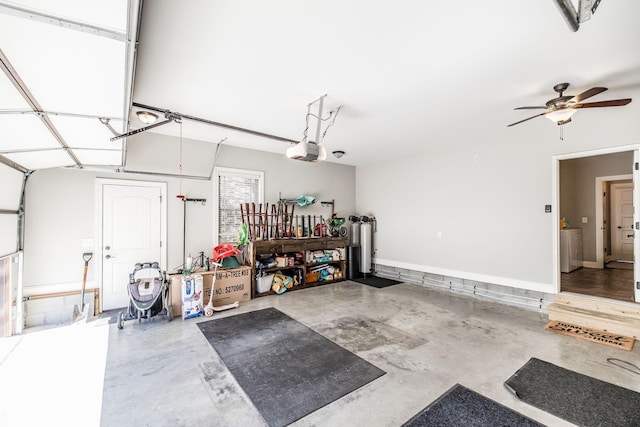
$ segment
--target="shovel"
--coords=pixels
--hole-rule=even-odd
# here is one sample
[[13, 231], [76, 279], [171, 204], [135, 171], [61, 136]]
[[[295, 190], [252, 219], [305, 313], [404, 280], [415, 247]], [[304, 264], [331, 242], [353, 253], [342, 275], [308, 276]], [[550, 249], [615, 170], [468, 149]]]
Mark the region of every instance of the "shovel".
[[83, 253], [84, 267], [82, 286], [81, 295], [81, 301], [80, 306], [74, 304], [74, 308], [72, 320], [73, 323], [80, 322], [86, 322], [88, 315], [89, 305], [84, 305], [84, 297], [88, 267], [88, 264], [92, 257], [92, 253]]

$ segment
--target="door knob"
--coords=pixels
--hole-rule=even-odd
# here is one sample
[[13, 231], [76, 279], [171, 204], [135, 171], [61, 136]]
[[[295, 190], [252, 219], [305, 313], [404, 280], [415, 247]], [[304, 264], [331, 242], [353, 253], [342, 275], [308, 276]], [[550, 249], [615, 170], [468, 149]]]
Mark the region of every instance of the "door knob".
[[629, 238], [633, 238], [634, 236], [634, 234], [630, 234], [626, 236]]
[[115, 257], [108, 254], [104, 257], [107, 259], [115, 258]]

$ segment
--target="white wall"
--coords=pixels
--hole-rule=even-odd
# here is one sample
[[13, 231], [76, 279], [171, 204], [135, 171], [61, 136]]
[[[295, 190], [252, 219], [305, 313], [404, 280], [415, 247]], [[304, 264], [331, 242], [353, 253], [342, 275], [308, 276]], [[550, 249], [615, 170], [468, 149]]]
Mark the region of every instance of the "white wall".
[[[164, 268], [171, 270], [182, 265], [184, 203], [175, 197], [180, 193], [180, 180], [175, 177], [122, 173], [106, 173], [83, 170], [58, 169], [37, 171], [29, 178], [26, 190], [24, 273], [24, 294], [28, 295], [80, 289], [83, 266], [82, 253], [88, 250], [82, 246], [82, 240], [90, 238], [97, 242], [95, 179], [102, 178], [166, 182], [168, 187], [168, 265]], [[330, 215], [330, 208], [322, 207], [319, 201], [335, 199], [337, 212], [346, 215], [353, 212], [355, 204], [355, 167], [329, 163], [308, 163], [290, 160], [281, 155], [223, 146], [220, 152], [217, 166], [265, 171], [265, 202], [277, 202], [279, 191], [283, 197], [293, 198], [303, 194], [315, 196], [319, 203], [299, 213]], [[193, 256], [202, 251], [210, 256], [213, 248], [214, 198], [213, 180], [182, 179], [182, 193], [191, 198], [207, 198], [207, 204], [187, 203], [186, 248]], [[27, 326], [70, 321], [73, 303], [77, 303], [77, 297], [66, 297], [26, 302]], [[87, 284], [89, 288], [100, 286], [96, 265], [101, 259], [99, 248], [93, 247], [94, 257], [90, 264]]]
[[[37, 171], [29, 179], [26, 191], [26, 206], [24, 280], [26, 294], [36, 292], [50, 292], [80, 288], [83, 267], [82, 254], [86, 249], [82, 247], [82, 239], [93, 238], [96, 242], [95, 181], [96, 177], [118, 179], [160, 181], [168, 183], [168, 269], [182, 265], [183, 202], [175, 197], [180, 191], [180, 180], [173, 177], [120, 173], [105, 173], [83, 170], [59, 169]], [[320, 206], [319, 201], [327, 199], [335, 199], [338, 212], [347, 215], [355, 209], [355, 167], [329, 163], [311, 163], [289, 160], [282, 155], [223, 146], [216, 166], [257, 170], [265, 171], [265, 201], [276, 202], [280, 191], [284, 197], [295, 197], [304, 194], [315, 196], [319, 203], [306, 209], [304, 213], [329, 215], [331, 209]], [[183, 179], [182, 192], [189, 198], [207, 198], [206, 206], [190, 202], [187, 206], [187, 232], [186, 239], [187, 251], [195, 255], [201, 250], [210, 256], [213, 248], [214, 194], [212, 181]], [[88, 288], [96, 285], [95, 268], [91, 263], [88, 276]], [[90, 263], [99, 262], [98, 248], [94, 248], [94, 258]]]
[[374, 214], [378, 221], [378, 231], [375, 238], [376, 262], [381, 264], [553, 293], [554, 241], [558, 229], [553, 215], [544, 212], [545, 204], [552, 204], [557, 209], [552, 182], [555, 155], [640, 143], [640, 123], [637, 119], [638, 109], [636, 105], [632, 108], [604, 109], [597, 111], [578, 111], [573, 122], [564, 127], [564, 141], [559, 140], [559, 130], [557, 126], [541, 117], [511, 128], [499, 123], [495, 124], [496, 131], [492, 138], [462, 143], [456, 140], [455, 128], [451, 130], [451, 145], [443, 140], [439, 148], [412, 156], [357, 167], [357, 210]]
[[[265, 176], [265, 201], [270, 203], [278, 200], [280, 192], [283, 198], [293, 199], [301, 195], [310, 195], [316, 198], [316, 202], [313, 206], [295, 208], [295, 213], [317, 215], [330, 216], [331, 208], [321, 206], [320, 202], [335, 200], [335, 212], [340, 216], [347, 216], [355, 211], [355, 167], [342, 165], [328, 162], [312, 163], [287, 159], [284, 155], [246, 150], [223, 146], [216, 166], [224, 166], [263, 171]], [[289, 147], [283, 143], [284, 148]]]
[[[542, 118], [509, 129], [498, 123], [494, 137], [476, 141], [457, 142], [452, 128], [451, 143], [442, 140], [439, 148], [413, 155], [355, 168], [331, 163], [314, 164], [288, 160], [282, 155], [223, 146], [216, 166], [265, 171], [265, 201], [275, 202], [280, 192], [286, 199], [304, 194], [312, 195], [319, 201], [335, 199], [336, 213], [345, 217], [352, 213], [376, 215], [379, 229], [374, 238], [377, 263], [553, 293], [554, 241], [558, 233], [554, 215], [544, 212], [544, 205], [551, 204], [557, 210], [552, 179], [556, 156], [618, 146], [640, 145], [640, 123], [637, 119], [638, 109], [624, 107], [612, 112], [579, 111], [565, 130], [565, 140], [560, 142], [557, 126]], [[44, 286], [54, 290], [68, 285], [79, 289], [82, 270], [82, 238], [95, 238], [95, 206], [94, 181], [96, 177], [163, 181], [168, 183], [168, 269], [181, 265], [182, 255], [182, 202], [174, 198], [179, 192], [178, 178], [71, 170], [42, 170], [29, 177], [26, 194], [25, 287], [30, 288]], [[184, 179], [181, 191], [189, 197], [210, 199], [206, 206], [189, 205], [187, 211], [187, 250], [195, 254], [201, 250], [211, 250], [213, 243], [213, 190], [211, 181]], [[329, 215], [331, 209], [315, 204], [304, 213]], [[95, 284], [94, 269], [89, 269], [90, 286]]]

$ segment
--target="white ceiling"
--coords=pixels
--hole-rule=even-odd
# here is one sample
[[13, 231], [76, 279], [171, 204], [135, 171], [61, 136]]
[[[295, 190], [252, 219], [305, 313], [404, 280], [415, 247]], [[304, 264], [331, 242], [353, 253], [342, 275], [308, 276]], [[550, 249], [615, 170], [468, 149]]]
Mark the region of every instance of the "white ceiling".
[[[564, 81], [572, 83], [567, 94], [577, 94], [593, 86], [606, 86], [610, 90], [589, 100], [594, 101], [632, 97], [636, 100], [624, 108], [636, 108], [640, 103], [640, 3], [636, 0], [603, 0], [590, 21], [584, 22], [576, 33], [570, 30], [554, 0], [430, 1], [371, 2], [366, 0], [310, 2], [295, 0], [270, 1], [146, 1], [144, 4], [133, 102], [158, 107], [297, 140], [302, 139], [308, 103], [326, 93], [329, 106], [344, 106], [322, 143], [330, 150], [343, 150], [347, 153], [339, 162], [358, 165], [428, 149], [441, 145], [487, 140], [508, 131], [514, 136], [532, 130], [530, 121], [505, 130], [507, 125], [538, 112], [513, 110], [516, 106], [541, 105], [554, 96], [553, 85]], [[283, 153], [288, 144], [234, 133], [206, 125], [192, 131], [193, 123], [183, 122], [183, 135], [215, 142], [227, 136], [225, 144], [242, 145]], [[579, 126], [577, 116], [598, 117], [598, 109], [579, 110], [570, 126]], [[177, 134], [178, 125], [172, 124], [153, 129], [158, 132]], [[540, 116], [553, 131], [557, 135], [556, 125]]]
[[[342, 149], [348, 154], [335, 162], [358, 165], [453, 144], [479, 143], [541, 131], [540, 120], [557, 136], [557, 125], [541, 117], [507, 129], [506, 125], [530, 116], [538, 111], [515, 111], [513, 107], [543, 104], [555, 95], [553, 85], [563, 82], [572, 83], [566, 94], [574, 95], [597, 85], [610, 89], [588, 100], [593, 102], [621, 98], [635, 98], [625, 109], [640, 111], [640, 3], [636, 0], [603, 0], [591, 20], [572, 33], [554, 1], [511, 0], [436, 2], [415, 1], [377, 2], [360, 0], [312, 2], [285, 0], [267, 2], [256, 0], [164, 0], [143, 2], [132, 102], [293, 140], [302, 140], [308, 104], [326, 93], [325, 113], [343, 106], [322, 142], [329, 152]], [[24, 6], [47, 10], [53, 2], [61, 8], [52, 12], [127, 34], [123, 42], [0, 13], [1, 48], [46, 110], [124, 119], [130, 104], [127, 98], [129, 41], [135, 40], [130, 10], [137, 10], [126, 1], [23, 1]], [[144, 132], [199, 140], [283, 153], [290, 144], [183, 118], [182, 125], [173, 122]], [[86, 150], [76, 150], [77, 156], [85, 164], [116, 164], [103, 149], [123, 149], [122, 141], [110, 142], [111, 132], [100, 136], [83, 126], [88, 119], [54, 117], [69, 146], [87, 144]], [[37, 126], [27, 122], [36, 118], [0, 114], [0, 126], [15, 124], [10, 143], [0, 140], [0, 152], [14, 161], [29, 157], [27, 169], [41, 165], [32, 153], [5, 154], [16, 147], [60, 147], [56, 141], [40, 142], [42, 135], [25, 135]], [[0, 77], [0, 110], [29, 108]], [[567, 126], [580, 126], [580, 120], [607, 119], [602, 109], [581, 109]], [[70, 157], [60, 149], [38, 153], [47, 166], [55, 165], [53, 154]], [[143, 126], [132, 114], [130, 126], [118, 132]], [[73, 40], [53, 39], [59, 33], [72, 34]], [[48, 26], [35, 38], [32, 26]], [[93, 41], [83, 46], [82, 37]], [[315, 134], [314, 121], [308, 134]]]

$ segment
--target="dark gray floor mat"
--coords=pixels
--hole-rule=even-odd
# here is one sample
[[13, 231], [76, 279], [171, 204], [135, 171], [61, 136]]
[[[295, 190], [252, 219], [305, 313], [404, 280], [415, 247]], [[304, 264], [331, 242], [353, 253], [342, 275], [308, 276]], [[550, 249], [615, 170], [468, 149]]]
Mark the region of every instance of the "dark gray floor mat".
[[537, 427], [542, 425], [507, 407], [498, 403], [459, 384], [458, 383], [402, 426], [404, 427], [443, 426], [486, 427], [507, 426]]
[[570, 422], [582, 426], [640, 426], [640, 393], [585, 375], [552, 364], [532, 357], [527, 363], [505, 382], [505, 386], [514, 392], [518, 398], [525, 402]]
[[270, 308], [198, 323], [200, 329], [268, 424], [272, 426], [285, 426], [382, 376], [385, 372], [274, 308]]

